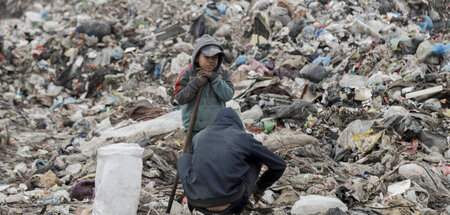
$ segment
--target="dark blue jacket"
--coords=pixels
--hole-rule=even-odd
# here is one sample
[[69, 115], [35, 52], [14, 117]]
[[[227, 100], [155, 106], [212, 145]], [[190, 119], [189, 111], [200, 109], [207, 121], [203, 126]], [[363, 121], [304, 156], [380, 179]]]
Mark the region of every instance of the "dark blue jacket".
[[244, 191], [243, 178], [249, 168], [249, 164], [256, 163], [261, 163], [267, 166], [268, 168], [257, 182], [259, 187], [264, 189], [270, 186], [281, 177], [286, 167], [286, 165], [282, 158], [275, 154], [259, 142], [250, 134], [245, 131], [242, 123], [238, 115], [230, 108], [225, 108], [219, 112], [213, 125], [208, 127], [197, 134], [193, 139], [194, 149], [193, 154], [186, 153], [182, 155], [178, 161], [178, 168], [180, 179], [190, 204], [205, 207], [221, 205], [231, 203], [241, 198]]

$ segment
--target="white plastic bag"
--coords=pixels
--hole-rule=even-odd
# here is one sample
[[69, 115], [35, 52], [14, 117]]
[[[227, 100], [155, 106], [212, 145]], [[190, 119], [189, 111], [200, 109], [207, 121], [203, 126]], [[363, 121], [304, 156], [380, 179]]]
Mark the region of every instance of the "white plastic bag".
[[337, 198], [315, 195], [308, 195], [310, 196], [305, 196], [300, 198], [294, 205], [291, 210], [291, 214], [300, 215], [310, 215], [320, 213], [325, 213], [331, 208], [338, 208], [344, 212], [347, 212], [348, 209], [346, 205], [338, 199]]
[[180, 72], [190, 64], [191, 56], [183, 52], [179, 54], [178, 55], [178, 56], [172, 60], [170, 70], [172, 74], [180, 74]]
[[256, 120], [262, 116], [263, 116], [263, 112], [261, 108], [257, 105], [254, 105], [251, 109], [244, 112], [241, 115], [244, 123], [254, 123], [255, 121]]
[[142, 159], [142, 154], [144, 150], [138, 144], [122, 143], [105, 146], [98, 149], [98, 159], [95, 182], [95, 197], [93, 211], [93, 215], [121, 215], [125, 214], [129, 215], [136, 214], [138, 206], [141, 187]]

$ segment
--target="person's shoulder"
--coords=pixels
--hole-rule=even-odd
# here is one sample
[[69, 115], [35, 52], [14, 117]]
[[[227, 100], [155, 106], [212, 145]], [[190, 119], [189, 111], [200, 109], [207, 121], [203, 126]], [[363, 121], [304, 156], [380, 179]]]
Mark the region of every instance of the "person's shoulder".
[[183, 71], [188, 72], [194, 71], [193, 70], [194, 66], [191, 64], [189, 65], [183, 69]]
[[193, 71], [193, 67], [194, 66], [190, 65], [186, 67], [182, 70], [182, 75], [188, 76], [192, 76], [193, 74], [192, 75]]
[[242, 131], [242, 138], [247, 138], [245, 139], [252, 141], [250, 142], [254, 142], [256, 139], [256, 142], [261, 142], [259, 141], [255, 138], [254, 134], [247, 131]]
[[249, 139], [253, 138], [253, 135], [252, 134], [247, 132], [247, 131], [242, 129], [242, 128], [235, 126], [231, 126], [229, 129], [231, 130], [234, 136], [238, 136], [240, 138], [249, 138]]
[[230, 74], [230, 72], [221, 65], [218, 70], [218, 73], [221, 74]]

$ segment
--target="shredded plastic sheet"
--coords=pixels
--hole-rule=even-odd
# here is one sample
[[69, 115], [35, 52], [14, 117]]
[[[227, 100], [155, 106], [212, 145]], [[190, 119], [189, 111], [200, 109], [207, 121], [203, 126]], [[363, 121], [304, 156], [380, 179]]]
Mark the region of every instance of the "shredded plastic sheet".
[[383, 133], [383, 131], [375, 131], [372, 129], [370, 129], [370, 130], [366, 132], [361, 136], [357, 134], [354, 134], [353, 139], [354, 142], [357, 147], [362, 154], [366, 154], [371, 151], [382, 135]]

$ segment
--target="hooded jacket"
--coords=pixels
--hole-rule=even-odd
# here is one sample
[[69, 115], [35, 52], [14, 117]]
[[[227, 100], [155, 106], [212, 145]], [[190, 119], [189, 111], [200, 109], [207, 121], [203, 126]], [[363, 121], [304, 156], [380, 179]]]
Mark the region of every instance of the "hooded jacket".
[[242, 198], [245, 188], [243, 184], [244, 176], [249, 169], [251, 164], [265, 164], [268, 168], [257, 182], [258, 187], [264, 189], [270, 186], [281, 177], [286, 167], [286, 165], [282, 158], [275, 154], [244, 130], [242, 122], [236, 112], [230, 108], [225, 108], [219, 112], [213, 125], [208, 127], [197, 134], [193, 139], [194, 149], [193, 154], [187, 153], [183, 154], [178, 161], [178, 170], [181, 181], [187, 197], [190, 204], [197, 207], [210, 207], [232, 203]]
[[[224, 58], [223, 54], [220, 53], [217, 67], [213, 71], [212, 77], [203, 87], [202, 93], [197, 116], [193, 131], [199, 131], [212, 124], [219, 110], [225, 108], [225, 103], [233, 98], [233, 86], [230, 73], [221, 67]], [[208, 45], [216, 45], [223, 51], [222, 47], [209, 35], [203, 35], [199, 40], [192, 55], [192, 64], [180, 73], [178, 80], [175, 86], [175, 98], [181, 106], [182, 116], [182, 121], [186, 131], [188, 128], [192, 112], [194, 107], [196, 94], [202, 86], [202, 84], [199, 78], [197, 78], [197, 72], [200, 68], [198, 64], [195, 62], [202, 48]]]

